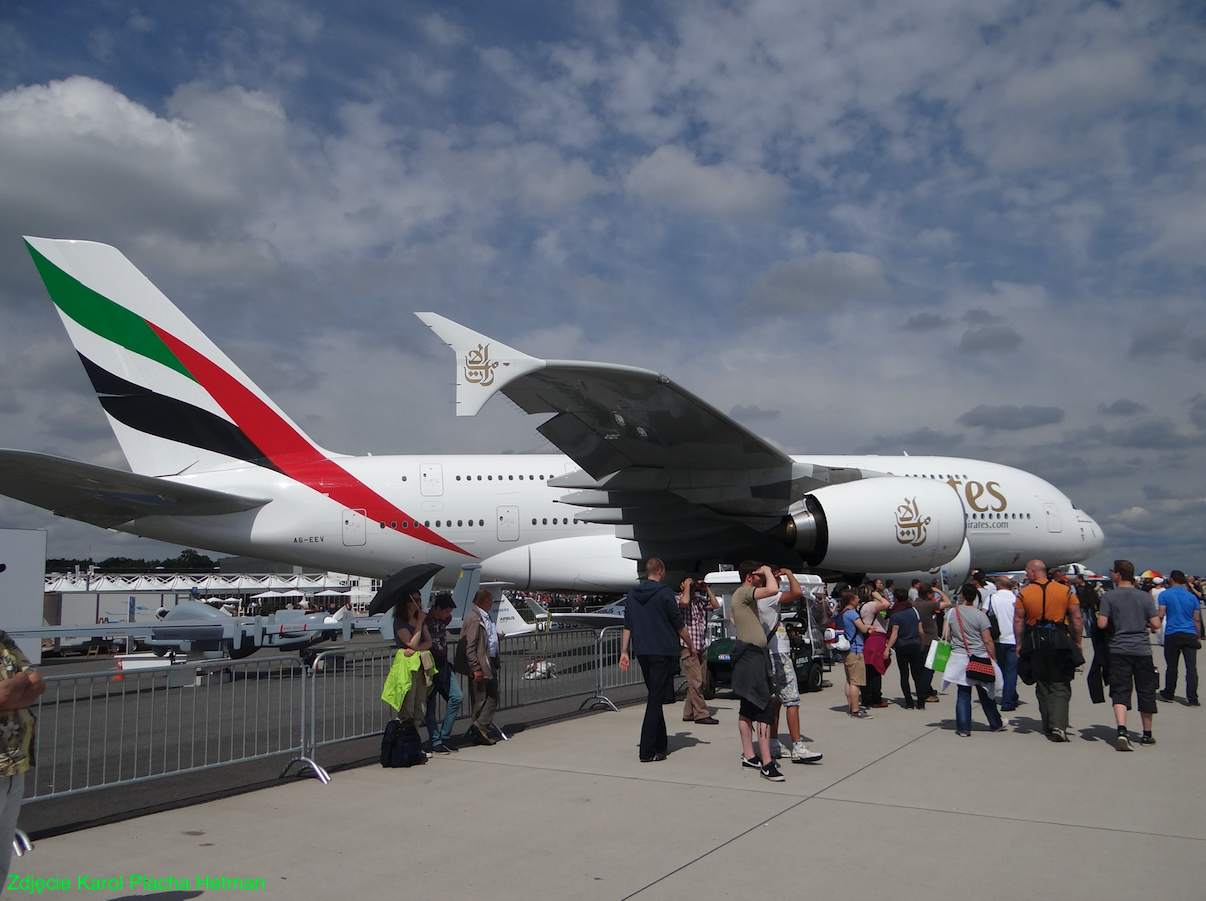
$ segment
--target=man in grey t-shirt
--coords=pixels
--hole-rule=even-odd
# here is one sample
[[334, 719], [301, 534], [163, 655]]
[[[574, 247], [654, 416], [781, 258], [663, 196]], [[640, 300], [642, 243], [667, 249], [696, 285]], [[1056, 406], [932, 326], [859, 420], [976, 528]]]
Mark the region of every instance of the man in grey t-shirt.
[[1110, 576], [1116, 587], [1102, 596], [1097, 619], [1097, 626], [1103, 630], [1113, 626], [1113, 633], [1109, 639], [1110, 657], [1109, 671], [1110, 693], [1118, 729], [1116, 746], [1119, 751], [1133, 750], [1126, 724], [1127, 713], [1131, 706], [1132, 685], [1137, 696], [1143, 727], [1142, 745], [1152, 745], [1156, 743], [1152, 733], [1152, 715], [1157, 711], [1156, 694], [1160, 679], [1153, 663], [1149, 633], [1159, 629], [1159, 617], [1155, 600], [1148, 594], [1134, 587], [1134, 566], [1130, 561], [1116, 560]]

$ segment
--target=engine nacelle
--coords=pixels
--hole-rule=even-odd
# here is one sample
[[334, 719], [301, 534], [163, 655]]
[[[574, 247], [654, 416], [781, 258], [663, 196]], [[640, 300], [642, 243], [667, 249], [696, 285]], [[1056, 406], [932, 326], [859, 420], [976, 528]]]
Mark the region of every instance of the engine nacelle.
[[956, 558], [965, 539], [965, 515], [957, 492], [944, 482], [887, 475], [820, 488], [792, 507], [782, 533], [787, 543], [802, 554], [810, 566], [841, 572], [890, 572], [934, 569]]
[[551, 540], [518, 547], [496, 554], [482, 561], [481, 577], [483, 581], [507, 581], [520, 590], [541, 589], [560, 589], [584, 592], [607, 592], [628, 591], [638, 580], [637, 563], [622, 556], [622, 549], [625, 542], [611, 535], [593, 535]]

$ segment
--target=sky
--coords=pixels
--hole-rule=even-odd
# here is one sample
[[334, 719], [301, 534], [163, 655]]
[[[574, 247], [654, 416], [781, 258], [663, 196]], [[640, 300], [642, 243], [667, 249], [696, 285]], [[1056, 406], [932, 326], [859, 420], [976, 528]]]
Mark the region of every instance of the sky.
[[[115, 244], [321, 445], [350, 454], [552, 452], [530, 418], [500, 396], [475, 418], [453, 417], [453, 355], [411, 313], [431, 309], [535, 356], [625, 363], [656, 369], [792, 453], [948, 454], [1013, 464], [1050, 480], [1103, 525], [1107, 546], [1089, 563], [1101, 572], [1118, 556], [1145, 568], [1206, 573], [1206, 302], [1206, 7], [1193, 3], [984, 0], [645, 2], [368, 2], [46, 3], [0, 0], [0, 445], [124, 468], [126, 464], [20, 239], [23, 234]], [[14, 501], [0, 500], [0, 528], [47, 528], [49, 556], [173, 556], [178, 548], [66, 521]]]

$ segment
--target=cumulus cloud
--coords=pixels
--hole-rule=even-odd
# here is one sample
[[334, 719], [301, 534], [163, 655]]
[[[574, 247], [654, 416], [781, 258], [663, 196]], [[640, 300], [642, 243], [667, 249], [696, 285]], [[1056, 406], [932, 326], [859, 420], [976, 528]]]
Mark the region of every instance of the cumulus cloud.
[[1006, 353], [1016, 350], [1023, 342], [1022, 337], [1010, 327], [997, 325], [969, 329], [963, 333], [959, 346], [960, 350], [969, 353]]
[[916, 313], [909, 317], [903, 326], [905, 330], [922, 332], [935, 330], [951, 324], [952, 320], [935, 313]]
[[1064, 411], [1057, 407], [1003, 405], [999, 406], [979, 405], [958, 417], [956, 421], [964, 425], [983, 428], [989, 430], [1017, 431], [1061, 422], [1064, 418]]
[[1100, 444], [1126, 448], [1157, 450], [1176, 450], [1203, 447], [1206, 441], [1202, 436], [1186, 435], [1181, 433], [1173, 422], [1165, 418], [1159, 418], [1145, 421], [1124, 429], [1110, 430], [1100, 426], [1093, 426], [1080, 433], [1084, 439]]
[[754, 405], [735, 405], [730, 412], [730, 416], [740, 421], [749, 422], [767, 422], [779, 419], [781, 412], [777, 410], [767, 410]]
[[1200, 430], [1206, 430], [1206, 394], [1198, 393], [1190, 400], [1190, 421]]
[[741, 220], [773, 214], [791, 192], [786, 179], [756, 167], [745, 167], [729, 163], [705, 165], [699, 163], [692, 152], [680, 146], [666, 145], [659, 148], [636, 164], [624, 179], [625, 190], [629, 196], [650, 206], [681, 212], [697, 213], [723, 219]]
[[854, 301], [865, 300], [884, 293], [888, 287], [884, 279], [882, 263], [877, 259], [861, 253], [821, 251], [810, 256], [783, 261], [774, 264], [750, 290], [746, 300], [756, 309], [778, 312], [825, 312]]
[[917, 454], [940, 454], [949, 452], [951, 448], [962, 443], [965, 436], [956, 433], [948, 434], [940, 433], [927, 426], [896, 435], [876, 435], [864, 450], [869, 453], [899, 454], [903, 452]]
[[0, 182], [0, 221], [14, 233], [29, 232], [32, 223], [54, 230], [74, 222], [74, 237], [92, 237], [98, 234], [139, 236], [162, 230], [198, 241], [210, 236], [221, 221], [250, 217], [264, 195], [288, 180], [290, 167], [285, 116], [279, 102], [262, 93], [234, 87], [211, 91], [199, 85], [182, 85], [166, 102], [170, 117], [161, 117], [107, 85], [80, 75], [65, 80], [14, 89], [0, 96], [0, 167], [7, 175]]
[[1133, 332], [1128, 354], [1132, 357], [1153, 357], [1165, 354], [1183, 354], [1195, 361], [1206, 360], [1206, 332], [1197, 331], [1190, 328], [1186, 318], [1181, 316], [1170, 316], [1153, 319], [1142, 324]]
[[1126, 399], [1120, 399], [1110, 404], [1101, 404], [1098, 408], [1099, 412], [1111, 416], [1132, 416], [1142, 412], [1146, 411], [1147, 407], [1142, 404]]

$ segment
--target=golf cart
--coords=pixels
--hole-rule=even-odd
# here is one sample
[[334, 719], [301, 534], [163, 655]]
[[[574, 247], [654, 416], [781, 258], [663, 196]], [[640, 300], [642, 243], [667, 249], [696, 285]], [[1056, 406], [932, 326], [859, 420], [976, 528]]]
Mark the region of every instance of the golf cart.
[[[823, 589], [823, 582], [818, 576], [796, 574], [805, 595], [797, 602], [785, 606], [782, 612], [782, 622], [787, 631], [800, 692], [819, 691], [823, 685], [823, 674], [831, 661], [824, 637], [823, 613], [816, 599]], [[721, 571], [708, 574], [705, 579], [722, 606], [712, 614], [708, 624], [707, 667], [704, 678], [703, 694], [706, 699], [713, 699], [719, 687], [730, 685], [732, 672], [731, 651], [736, 635], [729, 617], [732, 594], [740, 585], [740, 577], [737, 571]], [[786, 591], [787, 583], [784, 578], [779, 586]]]

